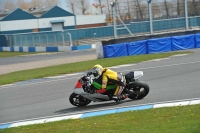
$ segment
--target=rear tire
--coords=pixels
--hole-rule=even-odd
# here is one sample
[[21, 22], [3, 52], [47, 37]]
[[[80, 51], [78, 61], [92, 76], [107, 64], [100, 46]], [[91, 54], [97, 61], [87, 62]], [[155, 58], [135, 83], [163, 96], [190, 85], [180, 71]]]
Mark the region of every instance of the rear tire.
[[129, 90], [131, 90], [139, 96], [129, 96], [128, 98], [132, 99], [133, 100], [138, 99], [142, 99], [143, 98], [148, 94], [150, 89], [148, 84], [145, 83], [141, 81], [135, 81], [134, 83], [130, 85], [131, 87], [131, 89]]
[[88, 105], [88, 104], [92, 101], [85, 98], [80, 95], [73, 93], [72, 93], [69, 98], [70, 103], [75, 106], [80, 107]]

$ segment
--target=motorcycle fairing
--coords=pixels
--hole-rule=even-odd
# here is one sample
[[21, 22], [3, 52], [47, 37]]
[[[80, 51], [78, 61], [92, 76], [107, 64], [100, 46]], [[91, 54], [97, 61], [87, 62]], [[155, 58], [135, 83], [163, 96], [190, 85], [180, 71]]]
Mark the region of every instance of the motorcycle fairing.
[[136, 80], [143, 76], [143, 72], [141, 71], [132, 71], [130, 72], [125, 74], [125, 78], [127, 82], [131, 82]]
[[80, 88], [81, 89], [74, 89], [74, 93], [78, 94], [94, 102], [107, 101], [109, 100], [109, 97], [106, 95], [101, 94], [97, 93], [91, 94], [84, 92], [84, 90]]
[[134, 79], [138, 79], [143, 76], [143, 71], [134, 71]]
[[78, 80], [75, 86], [75, 88], [82, 88], [82, 82], [81, 84], [80, 80]]

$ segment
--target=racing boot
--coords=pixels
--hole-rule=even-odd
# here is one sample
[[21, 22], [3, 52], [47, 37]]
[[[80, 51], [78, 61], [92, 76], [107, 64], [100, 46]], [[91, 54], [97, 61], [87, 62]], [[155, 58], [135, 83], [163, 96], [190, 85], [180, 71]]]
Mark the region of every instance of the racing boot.
[[113, 99], [118, 102], [127, 98], [127, 96], [123, 94], [121, 94], [119, 95], [113, 96]]

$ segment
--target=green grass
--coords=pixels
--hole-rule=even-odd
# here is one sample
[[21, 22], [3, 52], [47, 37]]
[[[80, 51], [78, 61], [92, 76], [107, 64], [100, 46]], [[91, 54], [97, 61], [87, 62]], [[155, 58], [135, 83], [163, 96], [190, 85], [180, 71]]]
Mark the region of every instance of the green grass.
[[135, 63], [149, 60], [161, 58], [165, 58], [174, 55], [180, 54], [193, 53], [189, 51], [181, 52], [183, 51], [178, 51], [180, 52], [172, 52], [166, 53], [152, 54], [133, 56], [120, 57], [116, 58], [111, 58], [99, 59], [87, 61], [79, 62], [75, 63], [65, 64], [54, 66], [40, 68], [28, 70], [13, 72], [8, 74], [0, 75], [0, 85], [8, 84], [10, 83], [27, 80], [32, 79], [58, 75], [84, 71], [91, 69], [94, 64], [100, 64], [105, 67], [107, 67], [125, 64]]
[[2, 51], [4, 52], [1, 51], [0, 54], [0, 58], [11, 57], [25, 55], [36, 54], [38, 53], [36, 53], [32, 52], [34, 53], [28, 52], [6, 52]]
[[196, 105], [172, 107], [168, 108], [148, 109], [149, 110], [132, 111], [121, 113], [105, 115], [92, 117], [88, 118], [71, 120], [66, 120], [48, 123], [42, 124], [38, 124], [6, 129], [0, 130], [0, 133], [200, 133], [200, 104]]

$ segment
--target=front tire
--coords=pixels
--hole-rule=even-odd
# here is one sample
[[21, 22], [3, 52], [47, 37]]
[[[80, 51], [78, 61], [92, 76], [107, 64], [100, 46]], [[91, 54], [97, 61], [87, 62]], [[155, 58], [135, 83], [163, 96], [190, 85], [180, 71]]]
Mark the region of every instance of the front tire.
[[129, 90], [131, 90], [136, 94], [138, 95], [136, 96], [129, 96], [129, 98], [133, 100], [140, 99], [144, 98], [149, 92], [150, 88], [149, 90], [149, 85], [143, 82], [139, 81], [135, 81], [134, 83], [130, 85], [131, 89]]
[[75, 106], [80, 107], [88, 105], [91, 101], [92, 100], [89, 100], [83, 97], [82, 96], [75, 93], [72, 93], [69, 98], [70, 103]]

